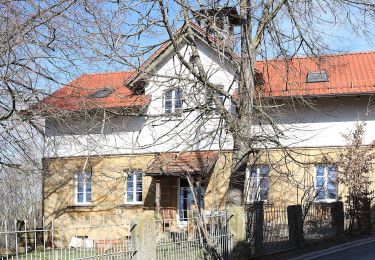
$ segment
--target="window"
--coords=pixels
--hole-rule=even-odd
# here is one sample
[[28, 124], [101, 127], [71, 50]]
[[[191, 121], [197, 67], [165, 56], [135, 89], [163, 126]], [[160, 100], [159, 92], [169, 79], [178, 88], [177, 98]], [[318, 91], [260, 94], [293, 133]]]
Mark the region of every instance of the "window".
[[92, 181], [91, 183], [92, 176], [90, 172], [83, 172], [85, 173], [80, 173], [76, 175], [76, 192], [75, 200], [76, 204], [90, 204], [92, 200]]
[[336, 183], [337, 167], [333, 165], [326, 165], [320, 164], [322, 165], [316, 165], [316, 182], [315, 186], [316, 194], [316, 201], [333, 201], [337, 199], [337, 187]]
[[267, 165], [257, 165], [248, 170], [246, 174], [246, 179], [247, 187], [246, 191], [248, 192], [247, 201], [248, 203], [252, 203], [256, 201], [267, 201], [268, 199], [269, 181], [269, 166]]
[[176, 89], [174, 89], [166, 91], [164, 95], [164, 113], [174, 113], [181, 112], [182, 106], [182, 89], [178, 88]]
[[95, 92], [88, 95], [87, 97], [90, 98], [104, 98], [108, 96], [114, 92], [114, 89], [109, 87], [104, 88], [100, 89]]
[[[224, 105], [225, 101], [225, 97], [223, 94], [219, 93], [218, 93], [214, 90], [210, 88], [207, 88], [206, 91], [206, 105], [208, 106], [209, 110], [208, 112], [211, 112], [215, 110], [214, 94], [215, 95], [220, 99], [220, 100], [223, 105]], [[223, 86], [221, 85], [218, 86], [222, 89], [223, 89]]]
[[314, 72], [309, 72], [307, 75], [307, 77], [306, 82], [309, 83], [323, 82], [327, 82], [328, 80], [328, 76], [326, 72], [324, 71], [318, 71]]
[[125, 192], [125, 203], [128, 204], [142, 204], [142, 173], [140, 172], [134, 172], [127, 174]]

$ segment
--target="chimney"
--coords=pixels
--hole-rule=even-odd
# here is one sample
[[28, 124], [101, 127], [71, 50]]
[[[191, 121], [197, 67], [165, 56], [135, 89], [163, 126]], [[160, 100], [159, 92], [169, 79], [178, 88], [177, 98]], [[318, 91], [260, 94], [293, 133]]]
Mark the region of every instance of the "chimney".
[[236, 8], [234, 7], [218, 7], [209, 9], [202, 7], [198, 11], [194, 12], [194, 16], [198, 24], [201, 28], [205, 30], [213, 36], [220, 38], [224, 42], [226, 47], [233, 49], [234, 45], [234, 27], [240, 25], [240, 18]]

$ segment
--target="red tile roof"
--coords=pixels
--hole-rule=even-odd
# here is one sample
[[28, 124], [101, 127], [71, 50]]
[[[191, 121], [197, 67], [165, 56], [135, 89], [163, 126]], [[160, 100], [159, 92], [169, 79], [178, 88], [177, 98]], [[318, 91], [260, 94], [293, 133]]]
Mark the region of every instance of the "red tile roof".
[[[256, 70], [261, 74], [264, 81], [263, 90], [263, 94], [267, 96], [276, 97], [307, 96], [343, 95], [358, 94], [366, 94], [375, 93], [375, 52], [363, 52], [361, 53], [353, 53], [321, 56], [319, 59], [315, 58], [295, 58], [288, 62], [281, 60], [259, 61], [256, 65]], [[316, 72], [319, 71], [325, 71], [328, 75], [328, 82], [307, 83], [306, 79], [308, 72]]]
[[[143, 107], [149, 103], [150, 99], [144, 95], [134, 95], [130, 89], [124, 86], [124, 82], [133, 74], [133, 70], [126, 72], [118, 72], [89, 74], [84, 74], [58, 90], [37, 104], [36, 107], [40, 109], [59, 109], [71, 111], [87, 110], [99, 108], [132, 108]], [[113, 89], [113, 92], [107, 96], [102, 98], [93, 98], [89, 96], [103, 88], [109, 88]]]
[[151, 163], [146, 171], [146, 174], [151, 175], [175, 175], [186, 174], [188, 173], [193, 174], [208, 173], [214, 164], [217, 158], [217, 152], [209, 151], [193, 151], [195, 152], [171, 153], [164, 153], [156, 157]]

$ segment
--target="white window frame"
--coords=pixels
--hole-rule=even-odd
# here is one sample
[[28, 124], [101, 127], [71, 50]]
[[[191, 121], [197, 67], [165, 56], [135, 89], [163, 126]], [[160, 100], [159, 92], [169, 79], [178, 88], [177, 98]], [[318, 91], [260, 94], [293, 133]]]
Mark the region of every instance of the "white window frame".
[[[183, 92], [182, 88], [178, 87], [179, 88], [167, 89], [163, 94], [163, 112], [164, 114], [168, 114], [181, 113], [183, 108]], [[166, 111], [166, 103], [167, 99], [166, 97], [168, 92], [171, 92], [172, 94], [171, 99], [168, 99], [168, 101], [171, 101], [171, 111], [169, 112]], [[177, 91], [180, 91], [180, 98], [181, 106], [180, 108], [176, 108], [176, 95]]]
[[[92, 173], [90, 172], [82, 172], [78, 174], [75, 174], [75, 184], [74, 201], [75, 205], [79, 205], [82, 206], [87, 205], [91, 205], [92, 203], [93, 198], [92, 195]], [[85, 175], [83, 177], [83, 202], [79, 202], [78, 199], [78, 194], [82, 192], [78, 192], [78, 178], [81, 174]], [[86, 175], [90, 175], [91, 192], [91, 199], [88, 203], [87, 198], [87, 194], [88, 192], [86, 190], [87, 186]]]
[[[138, 171], [129, 171], [131, 172], [127, 172], [123, 175], [125, 176], [124, 193], [124, 203], [128, 205], [142, 205], [143, 203], [143, 176], [142, 172]], [[132, 201], [128, 201], [127, 198], [128, 179], [130, 175], [133, 175], [133, 199]], [[137, 196], [136, 197], [137, 191], [137, 179], [136, 175], [137, 175], [140, 174], [141, 176], [141, 191], [142, 197], [141, 201], [138, 201], [136, 200]]]
[[[246, 186], [246, 190], [248, 193], [246, 199], [246, 203], [250, 204], [255, 202], [258, 201], [268, 202], [269, 200], [270, 179], [270, 166], [266, 164], [258, 164], [260, 165], [255, 165], [252, 167], [248, 167], [246, 171], [246, 180], [245, 178], [246, 183], [245, 188]], [[268, 169], [267, 174], [268, 182], [267, 193], [267, 197], [266, 199], [258, 200], [257, 198], [259, 197], [260, 191], [260, 182], [261, 178], [266, 178], [264, 177], [260, 177], [260, 171], [262, 167], [267, 167]], [[253, 184], [253, 179], [257, 180], [256, 181], [256, 189], [255, 191], [256, 193], [253, 197], [253, 193], [254, 191], [252, 190]], [[256, 169], [256, 177], [251, 177], [251, 173], [253, 169]]]
[[[336, 197], [333, 199], [331, 199], [327, 198], [328, 182], [329, 181], [328, 174], [328, 168], [330, 167], [334, 167], [335, 169], [335, 179], [337, 179], [337, 174], [338, 168], [336, 165], [332, 164], [327, 164], [321, 163], [323, 164], [316, 164], [314, 168], [315, 172], [314, 190], [315, 194], [315, 201], [318, 202], [325, 202], [329, 203], [330, 202], [334, 202], [338, 200], [338, 187], [336, 183], [335, 185], [336, 193]], [[325, 197], [324, 199], [318, 199], [317, 192], [318, 192], [317, 179], [317, 169], [319, 166], [323, 166], [324, 167], [323, 171], [324, 171], [323, 175], [324, 181], [324, 185], [323, 185]]]

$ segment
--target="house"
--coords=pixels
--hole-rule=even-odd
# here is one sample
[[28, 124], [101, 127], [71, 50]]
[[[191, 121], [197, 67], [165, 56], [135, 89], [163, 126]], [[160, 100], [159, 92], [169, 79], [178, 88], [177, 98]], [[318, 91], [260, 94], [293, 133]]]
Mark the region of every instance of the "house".
[[[211, 92], [194, 80], [174, 52], [174, 46], [167, 41], [142, 65], [141, 70], [83, 75], [57, 91], [37, 105], [36, 109], [46, 111], [45, 118], [46, 152], [43, 161], [44, 174], [43, 193], [43, 213], [46, 218], [83, 218], [104, 213], [116, 213], [131, 219], [144, 211], [157, 209], [172, 219], [171, 228], [185, 225], [189, 209], [194, 205], [190, 182], [194, 185], [198, 195], [198, 202], [207, 210], [225, 207], [230, 177], [232, 138], [225, 125], [215, 111]], [[335, 158], [338, 148], [346, 145], [341, 135], [354, 127], [357, 120], [366, 120], [368, 129], [373, 129], [375, 122], [371, 101], [375, 88], [375, 52], [323, 56], [319, 58], [296, 57], [289, 61], [281, 60], [259, 61], [255, 66], [261, 81], [259, 88], [263, 108], [274, 120], [265, 124], [260, 117], [253, 129], [255, 151], [251, 156], [252, 166], [247, 169], [245, 186], [248, 203], [258, 200], [280, 205], [300, 203], [308, 195], [319, 201], [329, 202], [342, 198], [343, 188], [334, 184], [338, 163], [327, 163], [325, 159], [327, 155]], [[197, 48], [204, 67], [213, 82], [236, 98], [235, 69], [224, 53], [212, 47], [210, 39], [198, 25], [191, 24], [197, 39]], [[179, 52], [186, 62], [190, 62], [191, 48], [182, 42], [179, 46]], [[217, 94], [227, 110], [232, 111], [231, 100], [227, 97]], [[365, 137], [367, 143], [375, 138], [375, 132], [368, 130]], [[264, 138], [267, 134], [276, 138]]]

